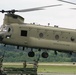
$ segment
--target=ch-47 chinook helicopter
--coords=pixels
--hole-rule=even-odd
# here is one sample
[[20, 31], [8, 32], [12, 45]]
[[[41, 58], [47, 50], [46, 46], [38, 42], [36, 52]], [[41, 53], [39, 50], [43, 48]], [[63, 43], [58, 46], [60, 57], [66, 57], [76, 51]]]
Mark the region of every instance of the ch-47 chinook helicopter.
[[55, 51], [55, 54], [57, 54], [57, 51], [63, 52], [67, 52], [71, 54], [73, 53], [71, 52], [76, 52], [76, 30], [70, 29], [60, 28], [56, 26], [55, 27], [47, 26], [43, 26], [30, 23], [24, 23], [24, 18], [19, 15], [16, 15], [15, 12], [27, 12], [39, 10], [43, 10], [44, 8], [49, 7], [59, 6], [62, 4], [60, 4], [56, 5], [46, 6], [34, 8], [21, 10], [1, 10], [0, 12], [5, 13], [6, 13], [4, 19], [3, 25], [1, 26], [0, 37], [0, 43], [2, 43], [6, 45], [12, 45], [17, 46], [18, 49], [21, 45], [23, 47], [23, 51], [25, 47], [30, 48], [31, 48], [31, 50], [28, 54], [29, 57], [33, 57], [35, 54], [33, 50], [33, 48], [35, 48], [39, 50], [40, 51], [42, 49], [46, 49], [46, 51], [43, 52], [42, 55], [43, 58], [47, 58], [48, 56], [47, 50], [53, 50]]

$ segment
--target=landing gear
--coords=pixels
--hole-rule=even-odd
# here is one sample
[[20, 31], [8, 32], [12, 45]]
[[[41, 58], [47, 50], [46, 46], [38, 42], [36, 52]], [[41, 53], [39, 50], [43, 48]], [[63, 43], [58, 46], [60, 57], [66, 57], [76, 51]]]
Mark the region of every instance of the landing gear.
[[29, 57], [34, 57], [35, 55], [36, 54], [32, 51], [31, 50], [28, 54]]
[[35, 56], [35, 52], [34, 54], [32, 47], [31, 50], [28, 54], [29, 57], [34, 57]]
[[57, 51], [54, 51], [55, 55], [57, 55]]
[[[41, 56], [44, 58], [47, 58], [49, 56], [47, 52], [45, 51], [46, 52], [42, 52]], [[41, 49], [38, 49], [38, 51], [41, 51]]]
[[47, 58], [48, 57], [48, 53], [47, 52], [43, 52], [42, 55], [43, 58]]
[[[40, 55], [44, 58], [48, 58], [48, 56], [49, 56], [47, 52], [44, 52]], [[31, 50], [28, 54], [29, 57], [34, 57], [35, 55], [36, 54], [32, 51]]]
[[[34, 57], [35, 55], [35, 51], [34, 53], [32, 48], [31, 50], [28, 54], [29, 57]], [[49, 56], [47, 52], [45, 51], [46, 52], [42, 52], [41, 56], [44, 58], [48, 58], [48, 56]], [[42, 49], [38, 49], [39, 53], [41, 50]]]

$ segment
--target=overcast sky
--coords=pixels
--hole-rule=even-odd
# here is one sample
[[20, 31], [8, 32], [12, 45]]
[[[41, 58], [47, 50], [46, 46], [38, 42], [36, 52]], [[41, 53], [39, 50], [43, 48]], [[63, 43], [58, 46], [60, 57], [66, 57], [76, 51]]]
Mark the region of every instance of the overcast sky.
[[[18, 14], [24, 17], [25, 18], [25, 22], [30, 23], [37, 22], [35, 23], [39, 24], [48, 25], [46, 24], [50, 23], [50, 26], [58, 25], [60, 27], [76, 29], [76, 10], [69, 9], [72, 8], [76, 8], [76, 5], [74, 5], [62, 2], [55, 0], [0, 0], [0, 7], [1, 11], [3, 8], [4, 10], [11, 9], [24, 9], [37, 7], [51, 5], [60, 4], [64, 4], [61, 6], [46, 8], [45, 10], [35, 11], [23, 13], [15, 13]], [[0, 25], [2, 25], [4, 14], [0, 13]], [[68, 1], [76, 3], [76, 0], [65, 0]]]

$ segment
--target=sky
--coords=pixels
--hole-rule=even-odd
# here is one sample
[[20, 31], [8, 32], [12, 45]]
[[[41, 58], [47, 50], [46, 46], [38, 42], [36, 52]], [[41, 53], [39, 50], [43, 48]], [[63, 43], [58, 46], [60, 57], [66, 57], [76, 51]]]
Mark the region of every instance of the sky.
[[[15, 13], [19, 15], [20, 15], [25, 18], [25, 23], [31, 23], [35, 22], [36, 24], [47, 25], [47, 27], [49, 22], [51, 27], [52, 26], [57, 25], [57, 26], [67, 28], [76, 29], [76, 10], [70, 9], [71, 8], [76, 8], [76, 5], [74, 5], [66, 3], [56, 0], [0, 0], [0, 10], [4, 9], [5, 10], [16, 9], [20, 10], [18, 9], [25, 9], [37, 7], [46, 6], [51, 5], [62, 4], [62, 6], [52, 7], [46, 8], [45, 10], [35, 11], [23, 13]], [[2, 25], [4, 17], [4, 14], [0, 13], [0, 27]], [[65, 0], [68, 1], [76, 3], [76, 0]]]

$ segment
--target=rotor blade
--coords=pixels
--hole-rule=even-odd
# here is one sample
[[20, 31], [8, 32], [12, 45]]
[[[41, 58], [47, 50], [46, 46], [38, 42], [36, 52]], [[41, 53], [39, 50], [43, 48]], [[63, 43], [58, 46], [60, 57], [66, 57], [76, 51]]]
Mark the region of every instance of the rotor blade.
[[76, 5], [76, 3], [71, 2], [62, 0], [57, 0], [59, 1], [71, 4]]
[[69, 8], [75, 10], [76, 10], [76, 8]]
[[28, 12], [40, 10], [44, 10], [44, 8], [53, 7], [57, 6], [61, 6], [63, 4], [59, 4], [57, 5], [52, 5], [39, 7], [26, 9], [19, 10], [15, 10], [15, 12]]

